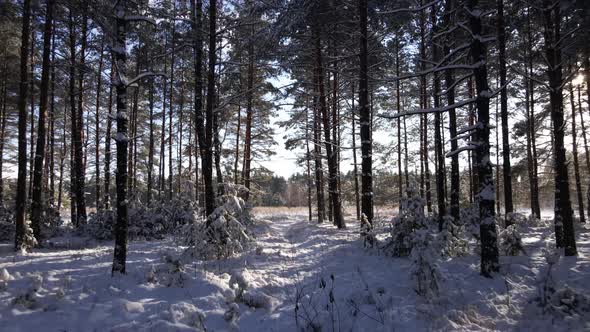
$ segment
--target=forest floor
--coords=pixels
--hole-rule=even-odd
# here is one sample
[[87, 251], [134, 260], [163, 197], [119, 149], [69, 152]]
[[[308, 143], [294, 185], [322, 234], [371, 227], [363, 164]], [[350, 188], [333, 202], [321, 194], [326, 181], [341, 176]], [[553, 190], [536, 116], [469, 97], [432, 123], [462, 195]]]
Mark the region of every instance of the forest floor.
[[547, 311], [538, 305], [540, 282], [547, 273], [547, 264], [542, 253], [545, 246], [553, 240], [551, 227], [529, 228], [523, 235], [526, 255], [501, 258], [502, 271], [492, 280], [479, 275], [479, 258], [473, 255], [440, 261], [440, 296], [434, 299], [424, 299], [415, 293], [410, 273], [411, 259], [385, 257], [375, 249], [365, 249], [359, 237], [359, 226], [350, 222], [346, 230], [339, 230], [327, 223], [320, 225], [307, 222], [304, 210], [290, 212], [261, 211], [254, 230], [257, 237], [257, 246], [242, 254], [222, 261], [176, 263], [183, 250], [171, 239], [147, 242], [135, 241], [129, 244], [127, 275], [111, 278], [112, 242], [104, 242], [91, 246], [81, 239], [71, 238], [54, 239], [54, 248], [37, 250], [26, 255], [14, 255], [11, 244], [0, 244], [0, 331], [298, 331], [418, 331], [441, 330], [486, 331], [573, 331], [590, 330], [590, 303], [584, 303], [590, 297], [590, 233], [587, 228], [577, 228], [579, 257], [561, 257], [551, 270], [557, 288], [570, 287], [571, 307]]

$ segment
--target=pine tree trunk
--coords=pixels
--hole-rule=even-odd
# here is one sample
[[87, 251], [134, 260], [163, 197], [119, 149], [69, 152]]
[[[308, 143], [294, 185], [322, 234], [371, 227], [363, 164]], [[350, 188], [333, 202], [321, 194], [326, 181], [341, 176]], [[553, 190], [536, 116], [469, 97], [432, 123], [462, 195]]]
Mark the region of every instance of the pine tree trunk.
[[323, 123], [323, 125], [326, 153], [328, 161], [328, 170], [329, 178], [328, 180], [329, 194], [333, 215], [334, 224], [341, 229], [346, 227], [343, 218], [339, 191], [338, 186], [337, 161], [337, 155], [336, 150], [332, 144], [332, 138], [330, 132], [331, 126], [327, 108], [322, 61], [321, 44], [319, 26], [316, 22], [315, 33], [315, 56], [316, 66], [315, 70], [319, 101], [319, 110]]
[[[539, 219], [541, 217], [540, 212], [538, 177], [538, 164], [537, 151], [536, 136], [537, 129], [535, 115], [535, 111], [534, 80], [529, 79], [530, 115], [529, 128], [530, 132], [532, 156], [533, 168], [533, 185], [531, 189], [531, 203], [534, 216]], [[532, 50], [534, 41], [533, 41], [530, 9], [527, 9], [527, 15], [528, 27], [527, 31], [528, 43], [528, 49]], [[533, 58], [532, 51], [529, 51], [528, 62], [528, 73], [532, 76], [534, 72], [533, 69]]]
[[80, 65], [78, 87], [78, 108], [76, 114], [76, 126], [73, 130], [74, 148], [74, 162], [76, 177], [76, 185], [75, 189], [76, 193], [76, 226], [80, 226], [86, 222], [85, 184], [85, 171], [83, 138], [84, 94], [84, 72], [86, 52], [88, 20], [87, 15], [87, 5], [84, 5], [83, 12], [81, 36]]
[[573, 213], [571, 205], [567, 164], [566, 153], [564, 143], [564, 117], [562, 87], [563, 80], [562, 75], [561, 51], [559, 43], [560, 39], [561, 17], [559, 2], [555, 3], [545, 0], [543, 4], [545, 55], [548, 64], [547, 74], [549, 82], [551, 116], [553, 124], [555, 183], [556, 189], [555, 224], [556, 241], [557, 247], [565, 247], [565, 256], [572, 256], [577, 255], [573, 222]]
[[[436, 172], [436, 189], [437, 193], [438, 225], [439, 231], [442, 231], [444, 222], [444, 218], [446, 215], [445, 188], [444, 190], [445, 182], [444, 155], [443, 154], [443, 141], [441, 133], [442, 129], [441, 113], [436, 111], [434, 124], [435, 130], [435, 138]], [[433, 79], [433, 90], [434, 108], [440, 108], [440, 79], [437, 73], [435, 73]], [[436, 8], [433, 4], [431, 11], [432, 34], [436, 35], [438, 31], [436, 16]], [[436, 41], [432, 40], [432, 59], [433, 63], [438, 63], [439, 59], [439, 48]]]
[[324, 193], [323, 172], [321, 155], [322, 157], [321, 140], [321, 123], [320, 116], [317, 93], [317, 85], [315, 74], [313, 77], [314, 86], [313, 95], [313, 101], [314, 133], [313, 140], [314, 138], [314, 149], [315, 177], [316, 191], [317, 207], [318, 223], [323, 223], [325, 218], [325, 206]]
[[126, 0], [119, 0], [116, 5], [115, 9], [116, 25], [116, 32], [115, 47], [112, 49], [116, 66], [116, 75], [112, 84], [116, 87], [116, 102], [117, 112], [116, 116], [117, 132], [115, 136], [117, 155], [117, 166], [116, 177], [117, 199], [116, 207], [117, 213], [117, 218], [114, 232], [115, 234], [115, 242], [112, 271], [113, 275], [118, 273], [125, 274], [126, 270], [127, 240], [128, 218], [127, 185], [127, 178], [128, 128], [127, 99], [126, 64], [127, 57], [126, 52], [126, 22], [125, 17], [127, 8], [127, 4]]
[[1, 92], [2, 96], [2, 103], [0, 107], [0, 208], [4, 208], [8, 205], [5, 204], [4, 187], [3, 173], [4, 161], [5, 135], [6, 131], [7, 115], [6, 111], [7, 107], [7, 88], [8, 82], [7, 63], [5, 62], [3, 67], [2, 86]]
[[490, 128], [489, 100], [491, 95], [487, 80], [486, 48], [482, 40], [483, 31], [478, 0], [469, 0], [467, 6], [470, 13], [469, 17], [470, 27], [473, 37], [471, 43], [471, 54], [477, 95], [476, 104], [478, 115], [478, 123], [476, 132], [477, 142], [476, 157], [478, 164], [479, 192], [478, 196], [480, 225], [481, 251], [481, 274], [486, 277], [492, 277], [492, 274], [499, 271], [499, 259], [495, 219], [494, 185], [493, 170], [490, 158], [490, 146], [489, 142]]
[[42, 68], [40, 92], [40, 103], [37, 130], [37, 140], [34, 164], [33, 183], [31, 210], [31, 221], [34, 235], [39, 245], [42, 239], [41, 228], [41, 221], [44, 205], [42, 196], [43, 170], [46, 142], [46, 122], [48, 101], [50, 66], [51, 44], [53, 20], [53, 12], [54, 0], [47, 0], [44, 31], [43, 36], [43, 49]]
[[[207, 164], [208, 152], [205, 128], [205, 121], [203, 111], [202, 98], [203, 84], [202, 77], [203, 55], [203, 39], [202, 32], [203, 28], [202, 17], [202, 0], [193, 0], [191, 3], [194, 20], [193, 28], [194, 46], [194, 60], [195, 82], [194, 102], [195, 104], [195, 119], [196, 139], [199, 146], [199, 150], [201, 158], [203, 180], [205, 178], [205, 165]], [[205, 197], [205, 203], [211, 213], [214, 208], [214, 202], [210, 201], [213, 199]], [[198, 167], [196, 164], [196, 197], [199, 198], [199, 180]], [[212, 193], [214, 190], [205, 188], [208, 193]], [[207, 181], [211, 181], [210, 176]]]
[[[168, 142], [168, 167], [169, 171], [168, 178], [168, 199], [172, 201], [173, 193], [173, 172], [174, 174], [173, 165], [173, 114], [174, 81], [175, 74], [176, 48], [176, 23], [173, 19], [172, 24], [172, 47], [171, 58], [170, 81], [169, 101]], [[176, 2], [174, 2], [174, 16], [176, 12]]]
[[[570, 101], [571, 109], [572, 139], [572, 150], [574, 165], [574, 169], [575, 181], [577, 197], [578, 205], [579, 219], [581, 223], [585, 223], [584, 199], [584, 195], [581, 186], [581, 179], [579, 165], [579, 161], [577, 141], [576, 120], [576, 108], [574, 94], [574, 90], [571, 81], [569, 85]], [[581, 107], [578, 111], [582, 112]]]
[[71, 223], [76, 227], [78, 226], [76, 209], [78, 205], [77, 202], [78, 173], [76, 170], [75, 158], [74, 158], [76, 146], [80, 141], [76, 134], [77, 132], [76, 95], [76, 41], [76, 32], [73, 9], [69, 8], [69, 41], [70, 45], [69, 84], [69, 97], [70, 119], [71, 124], [70, 131], [70, 209]]
[[[581, 88], [582, 87], [578, 86], [578, 103], [580, 112], [580, 120], [583, 137], [585, 153], [586, 168], [590, 171], [590, 151], [588, 145], [587, 135], [586, 130], [583, 114], [584, 112], [581, 105]], [[590, 50], [587, 50], [587, 54], [585, 55], [584, 66], [585, 75], [586, 83], [586, 97], [590, 106]], [[587, 190], [587, 197], [588, 217], [590, 220], [590, 179], [588, 179], [589, 182]]]
[[154, 135], [154, 83], [153, 78], [150, 82], [150, 86], [148, 99], [149, 105], [149, 133], [148, 154], [147, 177], [147, 196], [146, 200], [149, 207], [151, 204], [152, 199], [153, 183], [153, 172], [154, 168], [153, 166], [154, 158], [153, 156], [155, 152], [154, 149], [155, 142]]
[[[403, 196], [402, 166], [402, 148], [401, 125], [401, 118], [397, 117], [397, 138], [398, 174], [398, 187], [399, 203], [400, 209]], [[395, 56], [396, 66], [395, 64], [396, 72], [396, 76], [400, 77], [401, 74], [400, 69], [400, 37], [398, 34], [396, 37], [396, 45]], [[401, 93], [400, 80], [397, 80], [395, 90], [396, 88], [396, 107], [398, 112], [401, 112]]]
[[252, 158], [251, 154], [252, 136], [253, 105], [254, 94], [253, 89], [255, 69], [254, 62], [254, 46], [250, 41], [248, 48], [247, 90], [246, 96], [247, 96], [245, 133], [244, 150], [244, 157], [243, 166], [242, 181], [247, 190], [248, 190], [245, 195], [245, 200], [249, 199], [251, 163]]
[[[50, 103], [50, 126], [49, 141], [50, 147], [48, 155], [49, 159], [49, 202], [50, 206], [54, 207], [55, 203], [55, 125], [56, 121], [55, 102], [55, 66], [51, 66], [51, 73], [50, 84], [51, 88]], [[55, 41], [55, 33], [52, 34], [51, 57], [51, 63], [55, 63], [56, 46]], [[57, 211], [59, 215], [59, 207], [57, 207]]]
[[309, 104], [306, 98], [306, 113], [305, 117], [306, 121], [305, 125], [306, 145], [306, 157], [307, 179], [307, 193], [308, 215], [308, 220], [311, 222], [313, 219], [312, 204], [312, 183], [313, 181], [311, 175], [311, 168], [310, 161], [311, 157], [310, 146], [309, 142], [310, 142], [309, 114]]
[[101, 195], [100, 166], [100, 108], [100, 102], [102, 83], [102, 77], [104, 49], [104, 38], [101, 42], [98, 71], [97, 84], [96, 98], [95, 125], [95, 201], [95, 205], [97, 209], [101, 208]]
[[15, 234], [15, 251], [20, 251], [26, 249], [25, 238], [26, 227], [27, 227], [25, 214], [26, 206], [26, 184], [27, 152], [26, 130], [27, 113], [26, 106], [28, 92], [27, 71], [28, 67], [27, 63], [29, 58], [28, 50], [30, 33], [30, 19], [31, 15], [30, 0], [23, 0], [23, 10], [21, 40], [20, 59], [20, 80], [18, 100], [18, 108], [19, 112], [18, 121], [18, 165], [15, 212], [15, 223], [16, 227]]
[[29, 175], [28, 198], [29, 200], [32, 199], [33, 180], [33, 176], [35, 153], [35, 141], [36, 143], [35, 134], [35, 66], [35, 54], [36, 36], [34, 20], [34, 13], [35, 7], [33, 7], [33, 20], [31, 26], [30, 62], [29, 80], [30, 88], [30, 147], [29, 154], [30, 152], [29, 163]]
[[351, 82], [352, 96], [352, 106], [351, 117], [352, 125], [351, 123], [352, 131], [352, 141], [353, 163], [353, 168], [354, 184], [355, 196], [356, 219], [359, 223], [361, 219], [360, 204], [359, 185], [358, 172], [357, 149], [356, 139], [357, 135], [356, 130], [356, 117], [357, 111], [355, 107], [355, 82]]
[[[205, 156], [202, 163], [202, 169], [205, 188], [205, 210], [208, 217], [215, 210], [215, 199], [216, 197], [213, 184], [213, 155], [214, 115], [214, 108], [216, 91], [215, 90], [216, 43], [217, 4], [216, 0], [212, 0], [209, 6], [209, 47], [208, 54], [207, 95], [205, 135], [205, 139], [202, 143]], [[207, 227], [209, 227], [212, 221], [211, 219], [207, 219]]]
[[[504, 198], [505, 208], [506, 215], [514, 211], [512, 195], [512, 176], [510, 158], [510, 148], [508, 122], [508, 115], [506, 69], [506, 56], [504, 12], [504, 0], [497, 0], [497, 20], [498, 54], [500, 82], [499, 82], [501, 90], [500, 96], [502, 143], [502, 162]], [[506, 227], [512, 224], [511, 218], [506, 217]]]
[[[106, 121], [105, 135], [104, 172], [104, 193], [103, 204], [105, 209], [110, 209], [111, 203], [110, 191], [111, 187], [110, 183], [111, 169], [111, 134], [112, 122], [113, 90], [113, 86], [114, 85], [110, 84], [109, 88], [108, 107], [108, 115]], [[115, 82], [115, 59], [113, 56], [111, 59], [110, 80], [111, 82]]]
[[373, 202], [372, 157], [371, 120], [371, 115], [368, 94], [368, 46], [367, 11], [367, 0], [359, 0], [360, 28], [360, 62], [359, 85], [359, 104], [362, 165], [361, 164], [362, 191], [361, 210], [371, 225], [373, 221]]
[[[454, 221], [458, 222], [460, 218], [460, 195], [461, 191], [460, 182], [459, 157], [457, 153], [453, 153], [451, 157], [451, 179], [450, 202], [450, 214]], [[456, 112], [455, 108], [449, 109], [449, 133], [450, 137], [451, 151], [457, 151], [458, 147], [458, 143], [456, 138], [457, 134], [457, 125]], [[447, 101], [447, 105], [453, 105], [455, 102], [455, 91], [453, 86], [455, 83], [453, 72], [452, 70], [446, 70], [444, 74], [445, 76], [445, 84]], [[454, 2], [451, 0], [447, 0], [445, 6], [445, 11], [444, 16], [445, 26], [448, 27], [455, 21], [452, 16], [452, 12], [454, 9]], [[450, 44], [452, 39], [448, 38], [445, 44], [443, 52], [446, 55], [450, 53], [450, 48], [455, 45]]]

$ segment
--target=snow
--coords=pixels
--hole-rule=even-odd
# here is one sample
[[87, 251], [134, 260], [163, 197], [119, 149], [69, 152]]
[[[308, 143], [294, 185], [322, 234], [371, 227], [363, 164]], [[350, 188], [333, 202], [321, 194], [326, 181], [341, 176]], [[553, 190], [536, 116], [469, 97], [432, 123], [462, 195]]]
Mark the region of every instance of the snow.
[[[522, 242], [528, 255], [500, 258], [501, 272], [491, 280], [479, 275], [479, 257], [473, 254], [462, 257], [440, 259], [437, 264], [441, 276], [440, 293], [437, 298], [425, 298], [416, 294], [411, 276], [411, 259], [386, 257], [376, 249], [364, 249], [358, 224], [351, 221], [347, 230], [338, 230], [328, 222], [320, 225], [307, 222], [305, 213], [258, 214], [262, 219], [253, 225], [258, 245], [243, 253], [218, 261], [179, 261], [183, 249], [173, 238], [155, 241], [130, 241], [126, 275], [111, 277], [113, 242], [101, 242], [93, 246], [60, 247], [58, 240], [53, 247], [22, 255], [12, 253], [12, 243], [1, 243], [0, 249], [0, 292], [0, 331], [205, 331], [291, 331], [312, 329], [348, 331], [414, 331], [437, 330], [474, 331], [579, 331], [590, 328], [590, 313], [579, 310], [572, 314], [554, 314], [541, 308], [535, 298], [539, 296], [539, 286], [549, 269], [544, 249], [554, 242], [551, 223], [521, 229]], [[587, 299], [590, 294], [590, 231], [577, 226], [579, 257], [556, 257], [550, 271], [559, 290], [551, 301], [562, 301], [558, 309], [575, 302], [570, 299]], [[381, 242], [388, 233], [388, 226], [378, 221], [375, 226]]]

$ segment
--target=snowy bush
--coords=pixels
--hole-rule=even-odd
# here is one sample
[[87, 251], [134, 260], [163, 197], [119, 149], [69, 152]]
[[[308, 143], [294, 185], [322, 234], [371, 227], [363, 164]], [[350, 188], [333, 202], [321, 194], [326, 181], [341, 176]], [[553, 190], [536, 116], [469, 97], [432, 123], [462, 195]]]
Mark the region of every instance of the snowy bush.
[[566, 285], [565, 287], [555, 290], [551, 295], [547, 304], [552, 312], [561, 316], [586, 317], [590, 316], [590, 296], [579, 292], [571, 288]]
[[14, 241], [15, 232], [16, 228], [15, 223], [15, 217], [13, 213], [2, 205], [0, 205], [0, 241]]
[[413, 244], [412, 235], [415, 230], [428, 227], [428, 221], [424, 213], [424, 201], [417, 193], [415, 189], [409, 188], [407, 192], [407, 197], [402, 198], [401, 202], [399, 215], [393, 219], [392, 224], [391, 238], [382, 248], [385, 254], [397, 257], [403, 257], [408, 256], [411, 252]]
[[244, 251], [250, 248], [254, 243], [254, 239], [247, 226], [251, 222], [251, 218], [249, 209], [241, 198], [236, 195], [236, 190], [226, 190], [226, 194], [221, 196], [219, 200], [222, 204], [218, 206], [210, 216], [204, 221], [200, 220], [187, 225], [183, 228], [182, 232], [184, 244], [189, 246], [185, 252], [185, 256], [207, 260], [212, 259], [222, 259]]
[[455, 224], [452, 217], [446, 216], [444, 219], [442, 230], [437, 236], [437, 245], [442, 256], [450, 257], [465, 256], [468, 252], [468, 243], [465, 239], [464, 228], [462, 225]]
[[519, 230], [517, 225], [510, 225], [500, 231], [499, 236], [500, 251], [502, 255], [511, 256], [515, 256], [521, 254], [519, 253], [525, 254], [523, 245]]
[[162, 257], [162, 264], [156, 267], [157, 266], [152, 265], [146, 276], [147, 282], [160, 284], [166, 287], [183, 287], [185, 282], [188, 278], [188, 277], [183, 264], [181, 260], [167, 254]]
[[361, 217], [360, 235], [363, 240], [363, 246], [366, 248], [373, 248], [375, 245], [377, 240], [376, 239], [374, 228], [368, 221], [368, 220], [365, 214], [363, 213]]
[[479, 208], [477, 203], [474, 203], [469, 206], [460, 210], [460, 220], [459, 224], [463, 226], [467, 233], [471, 235], [475, 239], [479, 242], [480, 237], [479, 230], [480, 232], [479, 213]]
[[435, 246], [432, 245], [433, 237], [428, 229], [420, 229], [415, 231], [412, 240], [412, 248], [410, 256], [412, 260], [411, 275], [414, 282], [414, 290], [420, 295], [428, 299], [432, 299], [438, 296], [440, 288], [439, 284], [442, 279], [437, 262], [438, 256]]
[[[150, 206], [144, 206], [141, 202], [134, 200], [130, 205], [128, 213], [128, 237], [131, 239], [151, 240], [156, 239], [162, 239], [165, 235], [172, 234], [184, 226], [195, 221], [198, 209], [193, 201], [176, 199], [168, 202], [157, 202]], [[88, 222], [78, 231], [83, 234], [95, 239], [102, 240], [109, 240], [115, 238], [113, 233], [116, 220], [116, 210], [100, 210], [89, 215]]]
[[41, 222], [41, 231], [43, 235], [42, 238], [48, 238], [58, 236], [63, 232], [63, 227], [64, 223], [63, 219], [61, 219], [59, 211], [56, 207], [52, 206], [47, 206], [44, 210], [42, 215]]

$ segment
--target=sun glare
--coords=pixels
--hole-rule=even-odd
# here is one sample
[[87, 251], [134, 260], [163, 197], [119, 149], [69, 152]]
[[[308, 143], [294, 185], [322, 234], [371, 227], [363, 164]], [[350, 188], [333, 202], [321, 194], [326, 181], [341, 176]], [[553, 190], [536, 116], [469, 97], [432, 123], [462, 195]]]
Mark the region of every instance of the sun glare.
[[583, 74], [579, 74], [572, 82], [575, 86], [579, 86], [583, 84], [584, 82], [584, 76]]

